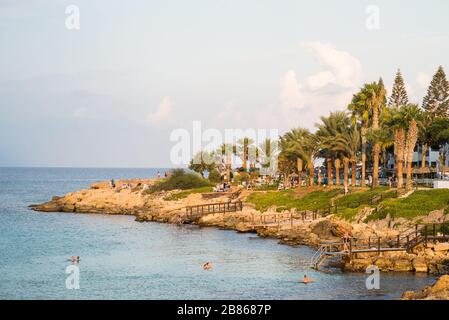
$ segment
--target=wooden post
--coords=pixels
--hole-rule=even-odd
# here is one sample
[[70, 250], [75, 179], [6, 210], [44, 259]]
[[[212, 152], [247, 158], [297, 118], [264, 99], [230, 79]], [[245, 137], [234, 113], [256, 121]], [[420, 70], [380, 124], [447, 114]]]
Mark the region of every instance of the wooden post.
[[415, 237], [418, 238], [418, 224], [416, 224], [415, 227]]
[[428, 238], [427, 240], [428, 234], [427, 236], [428, 230], [427, 231], [427, 226], [426, 224], [424, 229], [425, 229], [424, 233], [425, 231], [425, 236], [424, 245], [427, 246], [427, 242]]
[[278, 224], [278, 233], [280, 230], [280, 216], [279, 214], [277, 218], [278, 222], [277, 220]]
[[351, 257], [352, 254], [352, 238], [349, 238], [349, 251]]
[[371, 247], [371, 241], [369, 236], [368, 241], [368, 249], [372, 248]]
[[434, 223], [433, 225], [433, 237], [437, 236], [436, 235], [436, 227]]
[[400, 248], [400, 236], [398, 233], [397, 238], [397, 247]]
[[378, 237], [378, 254], [380, 254], [380, 237]]
[[293, 229], [293, 213], [290, 213], [290, 218], [291, 222], [290, 220], [291, 225], [291, 229]]

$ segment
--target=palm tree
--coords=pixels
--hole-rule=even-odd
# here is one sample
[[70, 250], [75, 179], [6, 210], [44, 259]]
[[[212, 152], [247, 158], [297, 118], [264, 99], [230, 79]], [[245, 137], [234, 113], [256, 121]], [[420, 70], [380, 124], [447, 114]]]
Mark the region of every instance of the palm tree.
[[226, 180], [229, 183], [231, 180], [231, 170], [232, 158], [236, 153], [236, 148], [234, 145], [225, 143], [220, 146], [219, 152], [225, 160]]
[[320, 150], [320, 145], [317, 137], [308, 130], [301, 128], [296, 128], [287, 133], [283, 136], [281, 140], [285, 143], [285, 147], [288, 152], [293, 153], [297, 155], [302, 159], [306, 166], [308, 170], [309, 174], [309, 185], [314, 185], [314, 160], [318, 157]]
[[343, 155], [344, 173], [344, 177], [345, 185], [348, 185], [348, 176], [349, 162], [351, 163], [352, 175], [352, 185], [356, 187], [356, 169], [359, 151], [360, 145], [360, 134], [359, 129], [355, 126], [346, 126], [346, 131], [341, 133], [335, 137], [333, 149], [336, 151], [340, 151]]
[[248, 155], [250, 146], [255, 142], [251, 139], [247, 137], [244, 137], [238, 141], [238, 150], [243, 162], [242, 166], [244, 171], [246, 172], [247, 170]]
[[354, 125], [358, 122], [360, 123], [361, 131], [361, 145], [362, 143], [361, 158], [362, 167], [361, 172], [361, 186], [364, 187], [366, 183], [366, 161], [367, 139], [367, 134], [370, 122], [370, 116], [372, 108], [373, 103], [368, 90], [365, 87], [369, 85], [365, 85], [358, 93], [354, 95], [352, 100], [348, 107], [349, 110], [352, 111], [352, 117]]
[[327, 168], [328, 184], [332, 185], [333, 180], [332, 173], [332, 162], [336, 155], [335, 150], [332, 149], [332, 141], [334, 137], [346, 130], [346, 127], [350, 125], [350, 120], [345, 111], [336, 111], [338, 112], [333, 112], [327, 117], [322, 116], [321, 118], [322, 124], [316, 124], [317, 129], [316, 135], [320, 142], [321, 148], [320, 152], [320, 156], [326, 159]]
[[270, 138], [266, 138], [260, 145], [257, 152], [258, 156], [258, 162], [261, 167], [261, 174], [265, 174], [265, 173], [269, 176], [273, 175], [277, 167], [277, 161], [279, 154], [279, 145], [278, 141]]
[[[362, 186], [366, 185], [365, 184], [366, 160], [367, 134], [370, 118], [372, 121], [372, 130], [379, 130], [379, 116], [386, 102], [386, 91], [382, 79], [378, 79], [380, 81], [366, 84], [361, 88], [360, 92], [353, 96], [352, 102], [348, 107], [352, 112], [354, 121], [358, 120], [361, 122], [362, 148]], [[375, 143], [373, 153], [373, 185], [378, 186], [380, 144]]]
[[418, 127], [421, 126], [421, 122], [423, 118], [422, 112], [416, 104], [410, 104], [409, 105], [400, 107], [397, 111], [392, 112], [392, 116], [389, 123], [394, 132], [394, 140], [396, 156], [396, 162], [398, 181], [398, 190], [402, 190], [403, 180], [403, 163], [406, 167], [406, 192], [412, 189], [412, 168], [413, 154], [418, 138], [419, 131]]

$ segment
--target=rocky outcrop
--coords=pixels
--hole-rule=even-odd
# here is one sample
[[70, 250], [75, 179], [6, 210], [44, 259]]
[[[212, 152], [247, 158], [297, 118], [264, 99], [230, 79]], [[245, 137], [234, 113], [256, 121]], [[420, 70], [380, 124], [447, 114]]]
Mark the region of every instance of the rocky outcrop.
[[439, 275], [449, 273], [449, 246], [447, 243], [433, 244], [429, 243], [427, 247], [421, 246], [415, 248], [413, 253], [402, 252], [360, 253], [353, 255], [353, 259], [349, 259], [349, 256], [344, 257], [344, 269], [348, 271], [363, 272], [369, 267], [367, 266], [375, 265], [382, 271], [394, 271], [430, 273]]
[[416, 292], [411, 291], [407, 291], [402, 295], [401, 299], [404, 300], [449, 300], [449, 275], [445, 275], [440, 277], [434, 285], [426, 287], [422, 291]]

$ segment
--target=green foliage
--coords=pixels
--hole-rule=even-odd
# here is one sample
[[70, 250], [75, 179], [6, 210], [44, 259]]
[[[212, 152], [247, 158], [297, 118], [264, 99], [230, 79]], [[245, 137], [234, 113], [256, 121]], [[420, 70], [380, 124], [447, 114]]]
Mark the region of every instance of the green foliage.
[[209, 173], [208, 180], [213, 183], [217, 183], [221, 182], [221, 176], [218, 170], [213, 170]]
[[187, 172], [182, 169], [174, 169], [171, 175], [166, 179], [160, 181], [151, 186], [150, 191], [153, 192], [172, 190], [179, 189], [183, 190], [192, 189], [209, 186], [212, 184], [208, 180], [203, 178], [199, 175], [195, 173], [191, 172]]
[[423, 107], [426, 112], [432, 117], [445, 117], [449, 116], [449, 83], [441, 65], [438, 69], [431, 82], [426, 95], [423, 100]]
[[436, 210], [446, 208], [449, 202], [449, 190], [445, 189], [432, 189], [434, 190], [423, 191], [425, 190], [416, 191], [407, 198], [388, 199], [383, 202], [378, 212], [370, 216], [368, 220], [384, 219], [388, 214], [392, 217], [401, 217], [409, 219], [412, 219], [416, 217], [426, 215], [430, 212]]
[[371, 203], [373, 198], [382, 195], [382, 200], [386, 199], [391, 198], [396, 195], [396, 191], [389, 190], [388, 192], [386, 187], [380, 187], [373, 190], [366, 191], [362, 192], [357, 192], [347, 195], [336, 200], [336, 204], [338, 209], [338, 216], [347, 220], [352, 220], [363, 208], [376, 206], [377, 204], [372, 205]]
[[213, 188], [212, 186], [204, 186], [206, 187], [202, 187], [194, 189], [193, 189], [177, 192], [169, 196], [162, 198], [166, 201], [175, 201], [181, 199], [187, 198], [190, 194], [201, 193], [205, 193], [212, 192]]
[[392, 89], [392, 93], [389, 99], [389, 106], [397, 108], [401, 106], [404, 106], [408, 104], [408, 97], [405, 86], [403, 78], [400, 70], [398, 70], [394, 80], [393, 88]]
[[189, 166], [189, 170], [190, 169], [198, 173], [199, 173], [203, 178], [206, 171], [211, 172], [216, 169], [215, 168], [215, 160], [216, 154], [212, 153], [209, 153], [205, 151], [201, 151], [196, 154], [190, 162]]

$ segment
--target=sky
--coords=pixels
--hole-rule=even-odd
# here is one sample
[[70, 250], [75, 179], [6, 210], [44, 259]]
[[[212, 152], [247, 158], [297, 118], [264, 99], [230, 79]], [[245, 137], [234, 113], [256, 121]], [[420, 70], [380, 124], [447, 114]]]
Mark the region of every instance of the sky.
[[314, 128], [319, 117], [332, 111], [345, 109], [352, 96], [363, 83], [375, 81], [382, 77], [389, 92], [398, 67], [402, 70], [411, 102], [420, 104], [433, 74], [440, 64], [449, 71], [449, 2], [445, 0], [398, 0], [394, 1], [328, 0], [309, 1], [291, 0], [192, 0], [188, 1], [100, 0], [0, 0], [0, 166], [127, 167], [170, 167], [174, 165], [170, 155], [175, 143], [170, 137], [174, 130], [181, 128], [192, 133], [193, 121], [200, 121], [202, 129], [277, 129], [280, 134], [294, 127]]

